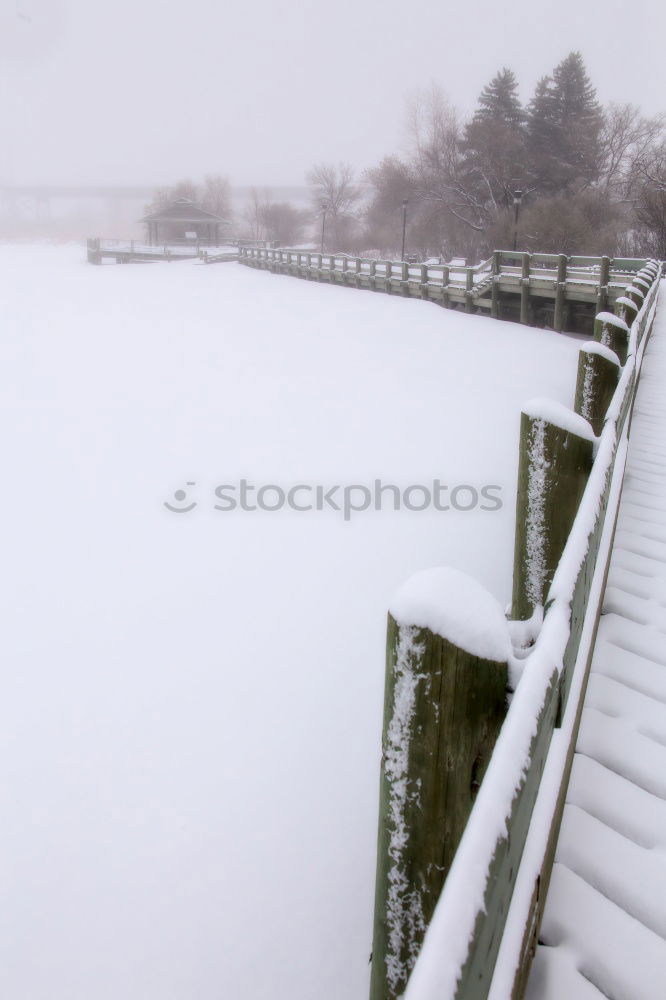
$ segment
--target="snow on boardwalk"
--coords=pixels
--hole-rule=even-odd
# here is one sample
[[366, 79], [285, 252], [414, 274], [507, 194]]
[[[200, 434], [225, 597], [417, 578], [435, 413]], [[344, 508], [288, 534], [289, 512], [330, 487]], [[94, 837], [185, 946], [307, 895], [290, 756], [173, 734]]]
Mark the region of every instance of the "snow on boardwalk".
[[666, 309], [663, 305], [646, 352], [633, 420], [619, 518], [601, 620], [541, 936], [527, 994], [529, 1000], [596, 1000], [662, 1000], [666, 994]]

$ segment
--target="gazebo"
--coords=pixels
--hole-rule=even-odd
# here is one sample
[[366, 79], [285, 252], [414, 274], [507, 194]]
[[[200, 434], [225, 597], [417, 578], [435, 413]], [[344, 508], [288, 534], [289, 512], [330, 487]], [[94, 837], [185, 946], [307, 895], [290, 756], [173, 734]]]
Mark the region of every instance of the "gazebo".
[[159, 210], [139, 220], [147, 226], [148, 241], [150, 245], [174, 241], [183, 242], [207, 242], [211, 244], [219, 244], [220, 234], [220, 227], [228, 228], [229, 221], [197, 206], [189, 199], [183, 197]]

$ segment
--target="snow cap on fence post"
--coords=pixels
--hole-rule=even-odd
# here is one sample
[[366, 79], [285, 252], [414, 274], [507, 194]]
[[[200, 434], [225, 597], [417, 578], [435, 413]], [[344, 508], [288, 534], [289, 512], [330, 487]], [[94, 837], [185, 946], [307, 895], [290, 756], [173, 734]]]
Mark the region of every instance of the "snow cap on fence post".
[[537, 608], [544, 605], [549, 587], [568, 538], [592, 465], [595, 436], [587, 420], [560, 404], [547, 399], [534, 399], [524, 406], [521, 421], [520, 448], [516, 516], [512, 611], [513, 620], [528, 620]]
[[639, 309], [634, 300], [625, 295], [617, 299], [615, 305], [616, 315], [624, 321], [630, 329], [639, 311]]
[[596, 436], [600, 435], [609, 405], [619, 381], [621, 366], [618, 356], [608, 347], [598, 342], [594, 341], [583, 344], [580, 349], [574, 407], [574, 411], [589, 421]]
[[609, 312], [602, 312], [596, 316], [594, 324], [594, 339], [604, 346], [610, 349], [619, 359], [623, 366], [626, 362], [629, 345], [630, 326], [625, 320]]
[[645, 299], [645, 295], [642, 289], [637, 284], [633, 283], [625, 290], [625, 295], [633, 301], [639, 311], [642, 307]]
[[508, 624], [499, 603], [472, 578], [454, 569], [444, 568], [417, 572], [394, 596], [388, 618], [387, 652], [380, 788], [380, 808], [370, 1000], [395, 1000], [403, 994], [505, 716], [509, 665], [512, 655]]

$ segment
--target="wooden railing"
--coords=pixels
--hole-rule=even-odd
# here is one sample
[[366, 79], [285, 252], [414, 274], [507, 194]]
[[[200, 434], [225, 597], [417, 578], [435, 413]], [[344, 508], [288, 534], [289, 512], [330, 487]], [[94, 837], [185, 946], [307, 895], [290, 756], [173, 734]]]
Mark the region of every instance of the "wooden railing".
[[90, 263], [99, 264], [104, 260], [114, 260], [119, 263], [129, 263], [133, 261], [174, 261], [199, 258], [205, 262], [212, 262], [224, 259], [236, 260], [238, 255], [237, 243], [226, 239], [217, 243], [205, 240], [199, 241], [171, 241], [158, 244], [137, 240], [91, 238], [87, 239], [87, 258]]
[[589, 306], [590, 323], [595, 310], [601, 310], [613, 304], [627, 284], [648, 262], [643, 259], [633, 259], [536, 254], [511, 251], [497, 251], [487, 260], [475, 266], [448, 264], [415, 264], [399, 261], [359, 257], [336, 253], [318, 253], [296, 249], [243, 246], [239, 251], [241, 264], [320, 281], [425, 299], [453, 308], [463, 308], [467, 313], [483, 309], [498, 318], [520, 319], [524, 324], [541, 325], [537, 313], [542, 312], [545, 324], [559, 331], [571, 323], [566, 310], [576, 302]]
[[[595, 321], [595, 343], [581, 347], [575, 412], [546, 401], [532, 401], [522, 418], [512, 617], [522, 621], [484, 620], [485, 596], [479, 602], [478, 641], [456, 640], [423, 619], [423, 583], [411, 588], [418, 600], [410, 602], [408, 584], [389, 616], [378, 870], [371, 998], [381, 1000], [515, 1000], [523, 996], [543, 911], [575, 746], [616, 521], [625, 456], [627, 427], [633, 406], [644, 348], [654, 321], [662, 268], [647, 261], [618, 299], [616, 316], [602, 311]], [[498, 677], [511, 678], [512, 697], [498, 728]], [[583, 257], [573, 265], [582, 271], [599, 263]], [[434, 789], [439, 805], [421, 792]], [[444, 690], [453, 701], [435, 702]], [[494, 628], [494, 646], [487, 641]]]

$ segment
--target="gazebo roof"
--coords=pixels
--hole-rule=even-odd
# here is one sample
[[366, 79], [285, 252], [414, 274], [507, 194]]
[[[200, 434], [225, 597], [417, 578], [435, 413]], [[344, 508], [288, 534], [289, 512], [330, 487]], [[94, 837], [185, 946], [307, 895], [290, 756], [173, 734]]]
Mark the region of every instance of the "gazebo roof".
[[139, 221], [146, 223], [151, 222], [174, 222], [197, 223], [226, 223], [228, 220], [200, 208], [189, 199], [183, 197], [157, 211], [146, 216]]

